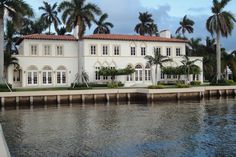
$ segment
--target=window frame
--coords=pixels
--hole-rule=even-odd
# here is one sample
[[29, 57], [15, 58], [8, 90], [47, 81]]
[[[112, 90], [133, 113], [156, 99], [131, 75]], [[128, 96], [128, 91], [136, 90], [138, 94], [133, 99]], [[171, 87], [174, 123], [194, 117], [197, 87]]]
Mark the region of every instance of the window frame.
[[[113, 48], [113, 56], [120, 56], [121, 54], [121, 49], [120, 45], [114, 45]], [[118, 50], [118, 54], [117, 55], [116, 49], [117, 47], [119, 51]]]
[[[30, 44], [30, 50], [29, 55], [32, 56], [38, 56], [39, 54], [39, 45], [37, 44]], [[35, 46], [36, 48], [36, 54], [32, 54], [32, 46]]]
[[[50, 44], [47, 44], [43, 45], [43, 56], [52, 56], [52, 46]], [[45, 52], [46, 49], [44, 48], [48, 47], [49, 49], [48, 48], [49, 54], [46, 54], [46, 50]]]
[[[55, 52], [56, 56], [60, 56], [64, 56], [64, 45], [56, 45], [55, 48], [56, 49]], [[58, 47], [61, 47], [62, 49], [62, 54], [60, 55], [58, 53]]]

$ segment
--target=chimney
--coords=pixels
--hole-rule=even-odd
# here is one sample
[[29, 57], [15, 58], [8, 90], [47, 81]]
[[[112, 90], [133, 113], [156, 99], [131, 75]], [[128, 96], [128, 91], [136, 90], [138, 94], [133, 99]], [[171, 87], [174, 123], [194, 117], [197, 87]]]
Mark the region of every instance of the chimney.
[[163, 30], [161, 31], [160, 32], [160, 37], [167, 38], [171, 38], [171, 34], [170, 30]]
[[74, 29], [74, 31], [73, 36], [77, 39], [79, 39], [78, 33], [79, 31], [79, 26], [77, 25]]

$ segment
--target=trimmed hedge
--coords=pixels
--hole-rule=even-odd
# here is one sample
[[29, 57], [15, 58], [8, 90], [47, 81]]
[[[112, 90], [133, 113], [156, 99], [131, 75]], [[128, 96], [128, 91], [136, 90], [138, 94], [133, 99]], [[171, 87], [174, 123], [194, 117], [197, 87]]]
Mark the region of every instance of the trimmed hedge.
[[179, 83], [176, 85], [176, 88], [190, 88], [191, 86], [187, 84], [183, 84]]
[[189, 83], [193, 86], [200, 86], [201, 84], [201, 82], [199, 81], [193, 81]]
[[147, 87], [150, 89], [164, 89], [166, 87], [163, 85], [152, 85]]

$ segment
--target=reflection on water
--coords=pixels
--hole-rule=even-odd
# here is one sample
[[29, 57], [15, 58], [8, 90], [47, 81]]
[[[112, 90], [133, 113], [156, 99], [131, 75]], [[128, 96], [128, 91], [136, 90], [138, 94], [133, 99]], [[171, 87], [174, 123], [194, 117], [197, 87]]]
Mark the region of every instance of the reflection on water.
[[148, 157], [152, 156], [169, 157], [188, 157], [197, 156], [202, 157], [207, 156], [236, 156], [236, 100], [231, 99], [229, 100], [212, 100], [200, 103], [185, 103], [154, 105], [116, 105], [104, 106], [100, 105], [94, 106], [80, 106], [53, 108], [48, 108], [25, 110], [20, 110], [2, 111], [0, 115], [0, 122], [3, 126], [4, 131], [10, 151], [13, 157], [74, 157], [85, 156], [94, 157], [98, 156], [111, 157], [140, 157], [144, 156]]

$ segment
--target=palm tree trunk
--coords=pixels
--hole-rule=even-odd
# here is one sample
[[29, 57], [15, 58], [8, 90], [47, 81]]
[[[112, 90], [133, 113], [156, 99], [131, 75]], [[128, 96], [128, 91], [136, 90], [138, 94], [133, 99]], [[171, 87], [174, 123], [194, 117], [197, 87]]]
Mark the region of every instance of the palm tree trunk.
[[4, 83], [3, 82], [3, 78], [4, 62], [4, 19], [3, 17], [4, 16], [0, 17], [0, 84]]
[[51, 24], [49, 24], [49, 36], [51, 33]]
[[158, 65], [156, 63], [155, 72], [155, 83], [157, 86], [157, 71]]
[[217, 78], [216, 76], [217, 80], [217, 84], [218, 82], [221, 78], [221, 55], [220, 40], [220, 31], [218, 31], [217, 34], [216, 52], [217, 54], [216, 53], [217, 57]]

